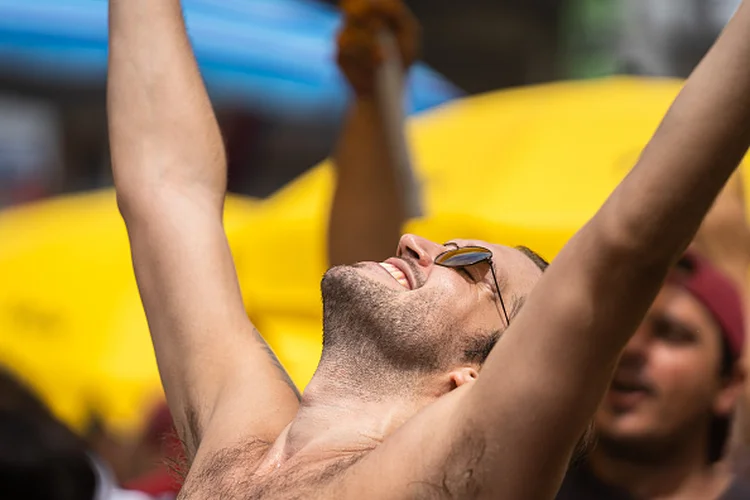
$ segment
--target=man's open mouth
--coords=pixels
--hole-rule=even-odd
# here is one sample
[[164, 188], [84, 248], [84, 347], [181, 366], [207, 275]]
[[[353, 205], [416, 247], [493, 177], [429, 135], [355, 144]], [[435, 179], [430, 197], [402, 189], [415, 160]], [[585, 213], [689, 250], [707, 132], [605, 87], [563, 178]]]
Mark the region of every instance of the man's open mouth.
[[622, 393], [644, 393], [648, 394], [652, 392], [650, 387], [646, 384], [640, 381], [632, 379], [615, 377], [610, 386], [610, 390]]
[[402, 286], [407, 290], [411, 290], [410, 284], [405, 274], [399, 269], [395, 266], [389, 263], [383, 262], [378, 264], [384, 269]]

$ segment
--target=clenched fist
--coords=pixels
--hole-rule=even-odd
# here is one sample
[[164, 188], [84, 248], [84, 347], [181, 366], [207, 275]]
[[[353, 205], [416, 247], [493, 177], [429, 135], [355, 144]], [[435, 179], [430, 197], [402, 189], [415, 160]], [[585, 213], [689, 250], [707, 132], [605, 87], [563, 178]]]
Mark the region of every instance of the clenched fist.
[[380, 41], [382, 32], [390, 32], [395, 39], [401, 60], [406, 70], [414, 61], [418, 52], [420, 28], [415, 18], [401, 0], [341, 0], [341, 7], [343, 14], [343, 25], [338, 35], [338, 49], [337, 62], [356, 94], [361, 97], [371, 96], [375, 88], [375, 79], [377, 68], [383, 61], [385, 56]]

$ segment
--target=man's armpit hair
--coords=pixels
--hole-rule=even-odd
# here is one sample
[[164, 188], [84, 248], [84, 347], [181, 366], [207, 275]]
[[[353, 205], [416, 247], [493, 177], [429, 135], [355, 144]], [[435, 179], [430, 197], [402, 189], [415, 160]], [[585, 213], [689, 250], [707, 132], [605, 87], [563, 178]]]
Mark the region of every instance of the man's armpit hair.
[[180, 462], [184, 462], [184, 465], [189, 465], [197, 452], [198, 447], [202, 439], [202, 428], [200, 424], [196, 410], [191, 406], [184, 408], [184, 425], [177, 426], [177, 420], [175, 420], [175, 425], [178, 439], [182, 445], [184, 452], [184, 457], [180, 457]]
[[261, 346], [266, 352], [269, 358], [277, 369], [283, 380], [292, 390], [298, 401], [301, 401], [301, 394], [274, 352], [263, 338], [257, 329], [253, 329], [254, 334]]
[[475, 498], [481, 494], [481, 481], [478, 475], [477, 470], [484, 459], [487, 448], [487, 440], [479, 433], [465, 430], [455, 441], [450, 444], [450, 451], [441, 470], [435, 470], [435, 476], [427, 480], [410, 482], [411, 489], [410, 493], [412, 498], [435, 500], [448, 500], [468, 498]]
[[578, 467], [586, 461], [596, 445], [597, 438], [596, 433], [594, 420], [592, 419], [589, 423], [577, 442], [568, 465], [568, 470]]
[[249, 479], [252, 475], [260, 459], [270, 449], [271, 443], [263, 440], [252, 438], [235, 446], [216, 451], [207, 457], [203, 466], [194, 472], [195, 477], [191, 477], [186, 484], [185, 479], [191, 466], [183, 467], [177, 471], [183, 487], [179, 498], [190, 498], [194, 497], [207, 498], [209, 494], [215, 498], [238, 498], [247, 492]]

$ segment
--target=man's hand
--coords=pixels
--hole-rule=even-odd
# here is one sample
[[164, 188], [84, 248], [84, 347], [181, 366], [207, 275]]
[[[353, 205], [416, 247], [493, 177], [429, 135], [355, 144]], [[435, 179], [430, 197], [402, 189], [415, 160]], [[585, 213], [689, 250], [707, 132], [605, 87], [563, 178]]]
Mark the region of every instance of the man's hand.
[[394, 35], [404, 70], [408, 69], [417, 57], [419, 51], [420, 29], [417, 21], [401, 0], [342, 0], [343, 24], [338, 36], [338, 52], [337, 63], [358, 97], [372, 97], [375, 92], [376, 73], [379, 66], [384, 62], [385, 56], [381, 42], [381, 35], [385, 32]]

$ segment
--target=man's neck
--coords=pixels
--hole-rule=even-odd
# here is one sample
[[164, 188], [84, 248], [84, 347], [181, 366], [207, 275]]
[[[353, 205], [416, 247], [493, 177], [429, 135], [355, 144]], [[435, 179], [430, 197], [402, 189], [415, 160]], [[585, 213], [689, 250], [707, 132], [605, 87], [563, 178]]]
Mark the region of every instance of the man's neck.
[[716, 498], [728, 487], [731, 477], [725, 468], [716, 467], [706, 462], [707, 450], [702, 440], [685, 440], [682, 446], [660, 460], [641, 461], [634, 458], [619, 457], [607, 451], [606, 446], [597, 448], [593, 451], [589, 461], [593, 474], [604, 483], [622, 488], [637, 498], [661, 499], [682, 498], [702, 498], [711, 499]]
[[373, 449], [421, 409], [439, 396], [437, 391], [417, 394], [409, 392], [399, 392], [387, 397], [376, 394], [364, 395], [357, 391], [347, 390], [345, 383], [335, 380], [327, 379], [322, 381], [316, 377], [306, 388], [298, 414], [279, 437], [269, 452], [259, 470], [268, 470], [281, 467], [288, 461], [316, 463], [364, 453]]

